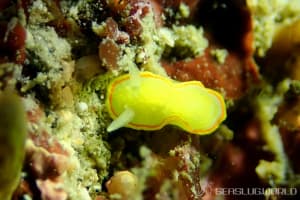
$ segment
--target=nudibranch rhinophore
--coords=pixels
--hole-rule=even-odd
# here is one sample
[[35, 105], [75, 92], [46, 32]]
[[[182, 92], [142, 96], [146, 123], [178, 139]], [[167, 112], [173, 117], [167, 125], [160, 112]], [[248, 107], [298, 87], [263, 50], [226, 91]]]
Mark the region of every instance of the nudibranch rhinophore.
[[226, 117], [226, 108], [224, 100], [221, 94], [211, 89], [204, 87], [202, 83], [198, 81], [180, 82], [148, 72], [139, 72], [134, 75], [126, 74], [119, 77], [112, 81], [109, 86], [107, 92], [106, 106], [110, 115], [114, 120], [107, 129], [109, 132], [117, 129], [123, 126], [139, 130], [158, 130], [168, 124], [177, 125], [189, 133], [198, 134], [208, 134], [214, 131]]

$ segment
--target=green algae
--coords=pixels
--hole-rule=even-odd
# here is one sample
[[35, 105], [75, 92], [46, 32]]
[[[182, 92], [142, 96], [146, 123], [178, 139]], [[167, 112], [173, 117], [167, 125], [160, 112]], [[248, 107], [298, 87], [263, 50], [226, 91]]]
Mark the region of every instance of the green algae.
[[25, 110], [21, 101], [18, 96], [10, 92], [4, 92], [0, 94], [0, 114], [1, 118], [0, 123], [0, 139], [1, 143], [0, 148], [0, 161], [1, 159], [0, 168], [0, 200], [11, 200], [12, 195], [18, 184], [20, 180], [21, 176], [21, 169], [22, 169], [25, 152], [25, 142], [27, 130], [26, 125], [26, 119]]
[[260, 160], [255, 170], [259, 177], [267, 182], [271, 185], [274, 183], [277, 184], [282, 183], [286, 178], [288, 167], [288, 160], [285, 153], [283, 144], [278, 127], [271, 122], [280, 104], [283, 100], [284, 95], [288, 89], [290, 84], [290, 80], [285, 80], [280, 83], [276, 89], [274, 89], [270, 86], [265, 86], [264, 92], [256, 98], [255, 102], [255, 106], [257, 110], [256, 114], [258, 118], [261, 122], [261, 126], [262, 136], [266, 144], [264, 147], [266, 151], [268, 151], [274, 154], [274, 160], [270, 161], [264, 160]]

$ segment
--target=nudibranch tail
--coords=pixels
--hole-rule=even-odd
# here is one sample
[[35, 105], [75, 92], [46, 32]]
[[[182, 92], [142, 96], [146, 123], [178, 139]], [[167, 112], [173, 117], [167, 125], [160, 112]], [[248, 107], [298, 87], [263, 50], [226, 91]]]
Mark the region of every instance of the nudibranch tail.
[[135, 79], [128, 74], [123, 75], [115, 79], [108, 87], [106, 104], [110, 115], [115, 121], [108, 127], [109, 132], [118, 128], [124, 126], [140, 130], [157, 130], [168, 124], [172, 124], [180, 127], [188, 132], [196, 134], [207, 134], [214, 131], [226, 117], [226, 107], [222, 95], [211, 89], [205, 88], [201, 82], [197, 81], [184, 82], [180, 83], [166, 77], [164, 77], [148, 72], [140, 72], [138, 84], [135, 84]]
[[226, 108], [225, 103], [222, 96], [217, 92], [213, 90], [204, 87], [200, 87], [195, 80], [190, 82], [180, 83], [177, 84], [177, 93], [182, 94], [175, 98], [171, 98], [174, 100], [169, 102], [174, 109], [172, 112], [174, 116], [181, 116], [181, 117], [174, 118], [175, 120], [169, 123], [179, 126], [183, 129], [191, 133], [198, 134], [207, 134], [212, 132], [217, 129], [220, 124], [226, 117]]

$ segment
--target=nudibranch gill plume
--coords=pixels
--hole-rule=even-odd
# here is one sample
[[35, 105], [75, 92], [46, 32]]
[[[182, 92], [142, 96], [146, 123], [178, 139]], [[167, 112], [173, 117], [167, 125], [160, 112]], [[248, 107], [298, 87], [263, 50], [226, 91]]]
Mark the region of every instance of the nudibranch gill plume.
[[226, 117], [226, 108], [224, 100], [221, 94], [214, 90], [204, 87], [202, 83], [198, 81], [178, 82], [167, 77], [163, 77], [149, 72], [139, 72], [135, 75], [129, 74], [122, 75], [111, 82], [107, 90], [106, 104], [109, 114], [114, 120], [107, 129], [109, 132], [117, 129], [123, 126], [139, 130], [158, 130], [168, 124], [175, 125], [190, 133], [202, 135], [211, 133], [219, 126]]

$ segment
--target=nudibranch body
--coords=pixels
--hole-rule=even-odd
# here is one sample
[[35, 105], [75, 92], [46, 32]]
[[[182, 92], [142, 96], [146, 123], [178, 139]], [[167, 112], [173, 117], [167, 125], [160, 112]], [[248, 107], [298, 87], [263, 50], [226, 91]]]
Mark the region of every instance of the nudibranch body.
[[210, 133], [214, 131], [226, 117], [226, 107], [222, 95], [211, 89], [204, 87], [202, 83], [198, 81], [180, 82], [148, 72], [140, 72], [135, 75], [125, 74], [115, 79], [108, 87], [107, 94], [106, 104], [110, 115], [114, 120], [107, 130], [112, 131], [123, 126], [141, 130], [158, 130], [168, 124], [176, 125], [188, 132], [201, 135]]

